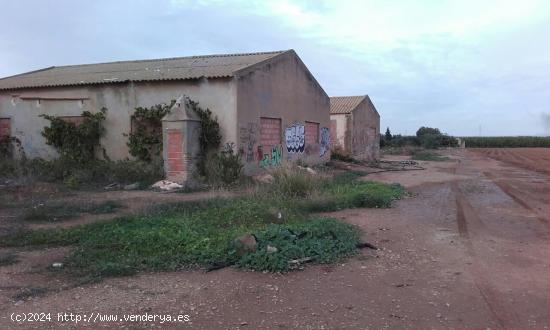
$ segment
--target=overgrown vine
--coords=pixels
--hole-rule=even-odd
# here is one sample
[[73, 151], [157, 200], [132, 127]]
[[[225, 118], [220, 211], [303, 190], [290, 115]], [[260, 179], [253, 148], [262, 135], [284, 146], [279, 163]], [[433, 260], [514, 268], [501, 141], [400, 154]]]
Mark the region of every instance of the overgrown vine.
[[44, 118], [50, 122], [49, 126], [44, 127], [42, 134], [46, 140], [46, 144], [53, 146], [60, 154], [62, 158], [79, 163], [85, 163], [91, 160], [95, 159], [96, 148], [100, 146], [100, 140], [105, 131], [103, 124], [106, 117], [107, 109], [103, 107], [99, 112], [95, 113], [85, 111], [81, 114], [84, 119], [82, 123], [76, 124], [65, 120], [61, 117], [53, 115], [43, 114], [39, 116]]
[[135, 125], [132, 132], [128, 134], [129, 138], [127, 145], [128, 145], [130, 154], [140, 160], [148, 162], [158, 158], [162, 153], [162, 144], [163, 140], [162, 131], [162, 118], [171, 111], [170, 110], [176, 101], [172, 100], [169, 104], [158, 104], [149, 108], [139, 107], [135, 108], [134, 114], [131, 117], [132, 121], [132, 125]]
[[209, 153], [219, 151], [221, 144], [222, 137], [218, 120], [208, 108], [204, 109], [199, 106], [197, 102], [187, 99], [189, 107], [199, 116], [201, 127], [199, 138], [200, 152], [197, 166], [199, 174], [203, 176], [206, 175], [205, 164]]

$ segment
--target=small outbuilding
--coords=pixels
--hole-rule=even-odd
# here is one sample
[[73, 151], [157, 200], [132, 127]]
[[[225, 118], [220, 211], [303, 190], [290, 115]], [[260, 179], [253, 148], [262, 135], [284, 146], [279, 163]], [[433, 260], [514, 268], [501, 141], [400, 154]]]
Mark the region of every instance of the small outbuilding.
[[164, 126], [165, 170], [169, 176], [183, 182], [192, 169], [190, 150], [197, 150], [187, 140], [197, 136], [186, 131], [196, 119], [189, 113], [182, 95], [206, 108], [210, 109], [219, 120], [223, 144], [232, 143], [242, 154], [246, 174], [252, 174], [262, 168], [278, 166], [287, 162], [301, 161], [311, 165], [327, 161], [330, 156], [329, 114], [330, 104], [329, 97], [295, 52], [295, 50], [255, 53], [213, 55], [52, 67], [0, 79], [0, 133], [18, 138], [27, 157], [55, 158], [57, 154], [40, 133], [48, 123], [40, 114], [61, 116], [77, 124], [83, 111], [97, 112], [104, 107], [108, 109], [105, 125], [106, 131], [101, 143], [106, 155], [113, 160], [130, 158], [127, 135], [132, 129], [131, 117], [136, 107], [149, 107], [179, 99], [175, 113], [168, 118]]
[[379, 159], [380, 145], [380, 116], [373, 103], [368, 95], [362, 96], [352, 96], [330, 97], [330, 117], [331, 123], [330, 130], [333, 142], [332, 148], [361, 160], [371, 161], [375, 161]]

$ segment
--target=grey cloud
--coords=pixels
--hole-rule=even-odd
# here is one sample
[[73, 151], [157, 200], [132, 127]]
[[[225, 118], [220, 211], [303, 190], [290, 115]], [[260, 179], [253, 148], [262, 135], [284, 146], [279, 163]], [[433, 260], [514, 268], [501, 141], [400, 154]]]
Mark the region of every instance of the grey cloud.
[[[477, 40], [466, 40], [448, 35], [425, 35], [413, 40], [400, 40], [390, 48], [374, 44], [370, 47], [358, 47], [349, 40], [333, 40], [303, 32], [284, 23], [277, 16], [255, 14], [234, 3], [218, 2], [213, 5], [182, 4], [174, 6], [168, 1], [79, 1], [59, 0], [50, 2], [24, 0], [5, 2], [0, 16], [0, 77], [48, 66], [132, 59], [167, 57], [214, 53], [263, 51], [295, 48], [329, 95], [369, 94], [382, 115], [382, 127], [390, 126], [395, 133], [414, 133], [418, 126], [429, 125], [437, 126], [451, 134], [468, 135], [478, 134], [478, 126], [482, 125], [484, 133], [493, 135], [510, 134], [541, 134], [549, 131], [546, 107], [550, 102], [548, 71], [550, 67], [549, 22], [502, 31], [500, 35], [481, 34]], [[322, 15], [327, 8], [309, 3], [306, 8]], [[24, 21], [17, 13], [26, 12]]]

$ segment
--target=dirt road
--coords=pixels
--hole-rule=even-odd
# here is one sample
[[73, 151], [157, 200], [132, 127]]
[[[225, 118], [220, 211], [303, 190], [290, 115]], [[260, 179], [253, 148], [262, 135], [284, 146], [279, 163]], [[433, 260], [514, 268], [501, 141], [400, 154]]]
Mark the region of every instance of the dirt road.
[[[360, 226], [364, 231], [364, 239], [380, 247], [379, 251], [363, 250], [358, 256], [334, 266], [311, 266], [302, 271], [280, 275], [225, 269], [209, 273], [199, 271], [147, 274], [124, 278], [108, 279], [100, 283], [72, 288], [45, 268], [65, 253], [65, 249], [51, 249], [44, 251], [18, 251], [22, 263], [0, 268], [0, 328], [130, 328], [261, 329], [377, 329], [385, 328], [550, 329], [550, 222], [549, 197], [550, 176], [499, 162], [478, 153], [459, 151], [451, 154], [452, 162], [422, 162], [426, 171], [388, 172], [370, 175], [364, 179], [403, 183], [414, 196], [398, 201], [393, 209], [359, 209], [336, 212], [330, 215]], [[64, 323], [14, 323], [9, 320], [10, 314], [24, 312], [58, 312], [117, 314], [189, 314], [189, 323], [68, 322]], [[44, 286], [45, 291], [27, 300], [12, 298], [20, 287]]]

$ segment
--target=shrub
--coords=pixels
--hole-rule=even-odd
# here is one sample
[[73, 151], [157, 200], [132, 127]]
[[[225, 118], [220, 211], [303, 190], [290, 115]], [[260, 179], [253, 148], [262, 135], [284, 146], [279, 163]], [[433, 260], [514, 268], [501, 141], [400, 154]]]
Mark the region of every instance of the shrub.
[[199, 147], [200, 145], [199, 159], [197, 163], [197, 168], [199, 175], [204, 176], [206, 175], [206, 164], [207, 158], [212, 152], [216, 152], [220, 147], [222, 138], [219, 123], [217, 119], [208, 108], [206, 109], [202, 109], [197, 102], [187, 99], [188, 104], [199, 117], [201, 128], [199, 138]]
[[458, 142], [454, 137], [444, 134], [438, 128], [422, 127], [417, 131], [415, 136], [409, 136], [393, 135], [390, 139], [384, 135], [381, 135], [381, 146], [385, 148], [397, 148], [421, 146], [428, 149], [436, 149], [442, 147], [458, 147]]
[[176, 101], [172, 100], [169, 104], [158, 104], [149, 108], [139, 107], [135, 108], [134, 113], [131, 117], [133, 127], [133, 131], [129, 135], [128, 145], [130, 154], [138, 159], [142, 161], [150, 161], [158, 158], [162, 153], [163, 144], [162, 119], [165, 115], [169, 113]]
[[442, 135], [441, 131], [437, 128], [433, 128], [421, 126], [418, 130], [417, 129], [416, 136], [419, 138], [426, 135], [431, 135], [435, 136]]
[[104, 133], [103, 123], [106, 117], [107, 108], [103, 108], [97, 113], [92, 113], [86, 110], [81, 114], [84, 118], [83, 122], [78, 125], [72, 122], [68, 122], [61, 117], [43, 114], [39, 116], [44, 118], [50, 122], [50, 126], [44, 127], [42, 134], [45, 138], [47, 144], [52, 146], [60, 153], [61, 157], [77, 163], [85, 163], [95, 158], [96, 147], [100, 146], [100, 139]]
[[242, 178], [243, 172], [243, 167], [240, 154], [234, 152], [234, 147], [228, 143], [222, 152], [210, 152], [206, 158], [205, 167], [205, 175], [208, 182], [215, 186], [228, 186], [233, 184]]
[[267, 187], [271, 193], [289, 198], [302, 197], [307, 197], [313, 192], [316, 187], [316, 179], [306, 171], [295, 168], [290, 168], [282, 167], [276, 169], [271, 172], [274, 178], [273, 183]]
[[26, 178], [50, 182], [61, 182], [71, 188], [90, 187], [97, 187], [112, 183], [128, 184], [138, 182], [147, 185], [163, 178], [163, 174], [162, 161], [148, 162], [126, 160], [120, 161], [94, 160], [84, 163], [78, 163], [66, 158], [59, 158], [48, 161], [41, 159], [23, 159], [19, 160], [14, 160], [7, 162], [0, 162], [0, 169], [10, 166], [14, 169], [10, 172], [0, 172], [0, 177], [5, 177]]
[[[237, 262], [237, 266], [249, 268], [261, 271], [284, 272], [296, 267], [297, 263], [291, 262], [302, 259], [311, 260], [317, 263], [326, 263], [335, 261], [356, 251], [356, 246], [359, 242], [359, 230], [354, 226], [329, 218], [320, 218], [303, 223], [292, 225], [270, 225], [264, 230], [255, 233], [258, 243], [257, 251], [245, 255]], [[274, 252], [268, 251], [267, 246], [275, 247], [278, 251]]]
[[347, 152], [346, 152], [339, 146], [335, 146], [337, 147], [332, 148], [331, 153], [331, 160], [338, 160], [346, 162], [353, 162], [354, 160], [351, 155]]

